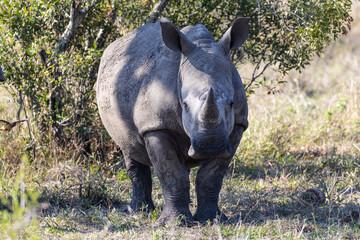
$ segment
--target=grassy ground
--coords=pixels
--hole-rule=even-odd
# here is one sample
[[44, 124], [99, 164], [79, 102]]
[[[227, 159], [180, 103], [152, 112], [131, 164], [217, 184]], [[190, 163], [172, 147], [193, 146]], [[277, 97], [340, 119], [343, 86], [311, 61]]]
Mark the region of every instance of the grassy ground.
[[[0, 207], [0, 239], [122, 239], [126, 238], [133, 239], [360, 239], [360, 85], [360, 48], [358, 41], [360, 34], [359, 3], [354, 14], [355, 20], [352, 32], [330, 47], [325, 54], [316, 59], [302, 74], [290, 73], [287, 82], [276, 95], [266, 95], [266, 89], [261, 89], [249, 98], [250, 126], [243, 138], [237, 154], [226, 176], [220, 196], [220, 208], [230, 217], [226, 224], [217, 223], [189, 228], [175, 226], [157, 227], [155, 223], [164, 204], [159, 182], [155, 174], [153, 198], [157, 208], [153, 213], [125, 214], [120, 211], [122, 205], [130, 202], [131, 185], [124, 169], [120, 166], [109, 169], [107, 165], [93, 159], [93, 164], [83, 164], [73, 158], [69, 152], [56, 152], [42, 149], [36, 161], [30, 162], [23, 155], [28, 134], [26, 124], [9, 133], [0, 133], [0, 196], [2, 200]], [[17, 104], [13, 102], [4, 89], [0, 89], [0, 119], [12, 119], [16, 114]], [[192, 211], [196, 205], [194, 186], [196, 169], [191, 172], [192, 191]], [[324, 198], [315, 199], [320, 196], [313, 188], [321, 190], [324, 194]], [[274, 77], [274, 73], [269, 73], [269, 78]]]

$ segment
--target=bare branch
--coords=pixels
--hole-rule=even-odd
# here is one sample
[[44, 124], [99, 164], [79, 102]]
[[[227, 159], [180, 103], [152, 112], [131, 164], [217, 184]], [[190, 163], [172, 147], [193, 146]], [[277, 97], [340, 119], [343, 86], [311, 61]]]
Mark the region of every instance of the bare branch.
[[23, 105], [22, 93], [23, 92], [19, 91], [19, 97], [18, 101], [19, 107], [16, 114], [17, 118], [17, 120], [20, 120], [20, 116]]
[[268, 8], [262, 4], [261, 4], [259, 0], [256, 0], [258, 4], [259, 8], [259, 12], [260, 14], [260, 9], [263, 8], [267, 11], [271, 13], [273, 15], [277, 15], [274, 13]]
[[120, 166], [124, 164], [124, 159], [121, 157], [119, 162], [118, 162], [113, 165], [106, 168], [106, 170], [111, 170], [113, 168]]
[[[27, 114], [26, 107], [23, 106], [24, 104], [22, 93], [21, 89], [20, 91], [19, 89], [19, 100], [18, 98], [19, 107], [16, 114], [18, 122], [19, 121], [26, 121], [28, 129], [29, 135], [30, 138], [32, 143], [34, 144], [34, 137], [30, 127], [29, 119]], [[22, 110], [24, 111], [25, 119], [27, 120], [20, 120], [21, 109]], [[35, 147], [32, 148], [33, 152], [33, 159], [36, 160], [36, 152]], [[20, 129], [20, 124], [19, 127]]]
[[70, 19], [69, 23], [61, 37], [59, 41], [58, 40], [57, 52], [60, 53], [64, 51], [65, 51], [67, 43], [69, 42], [79, 26], [86, 16], [91, 9], [93, 7], [94, 7], [98, 0], [94, 0], [90, 2], [87, 6], [82, 9], [79, 7], [81, 7], [79, 2], [78, 4], [75, 0], [73, 0], [70, 7]]
[[261, 62], [261, 59], [257, 64], [254, 70], [251, 81], [250, 82], [245, 88], [245, 91], [249, 88], [256, 79], [262, 75], [265, 71], [272, 63], [273, 62], [268, 62], [263, 68], [261, 72], [255, 76], [256, 69], [258, 68]]
[[258, 6], [258, 24], [260, 27], [260, 22], [261, 22], [260, 18], [261, 12], [261, 3], [257, 0]]
[[158, 18], [161, 14], [170, 0], [159, 0], [155, 5], [153, 9], [150, 13], [146, 21], [146, 23], [154, 23]]
[[258, 12], [258, 23], [259, 27], [260, 25], [261, 20], [260, 22], [261, 8], [262, 8], [269, 12], [273, 15], [277, 15], [274, 13], [268, 8], [262, 4], [261, 4], [259, 0], [256, 0], [256, 1], [258, 4], [258, 9], [259, 7]]
[[254, 69], [250, 83], [245, 87], [245, 91], [249, 88], [256, 79], [263, 74], [266, 69], [270, 66], [271, 63], [272, 65], [272, 61], [271, 61], [267, 63], [259, 74], [255, 76], [256, 70], [259, 68], [260, 64], [264, 58], [265, 55], [268, 48], [265, 48], [262, 52], [262, 54], [259, 61], [257, 63]]
[[72, 114], [66, 119], [62, 121], [61, 122], [57, 121], [57, 125], [58, 123], [59, 125], [64, 127], [73, 125], [74, 124], [76, 123], [73, 121], [70, 122], [70, 121], [74, 116], [74, 112], [72, 112]]

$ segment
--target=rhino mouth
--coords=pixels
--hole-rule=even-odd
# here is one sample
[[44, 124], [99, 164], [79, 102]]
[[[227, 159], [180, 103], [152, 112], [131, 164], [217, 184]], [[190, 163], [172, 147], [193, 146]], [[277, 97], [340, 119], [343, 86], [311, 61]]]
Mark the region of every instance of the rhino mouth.
[[211, 138], [205, 139], [193, 138], [191, 141], [191, 145], [188, 151], [188, 154], [191, 158], [196, 159], [217, 158], [227, 158], [231, 156], [233, 151], [231, 146], [230, 146], [228, 137], [226, 136], [227, 137], [217, 138]]

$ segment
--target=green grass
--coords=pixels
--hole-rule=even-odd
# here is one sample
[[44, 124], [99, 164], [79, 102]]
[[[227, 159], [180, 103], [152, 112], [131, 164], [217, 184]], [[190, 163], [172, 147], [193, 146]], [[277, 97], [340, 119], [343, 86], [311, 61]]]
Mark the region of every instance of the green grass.
[[[122, 165], [109, 169], [110, 163], [102, 163], [92, 158], [92, 164], [87, 164], [77, 158], [69, 151], [35, 145], [36, 159], [30, 162], [26, 155], [27, 141], [29, 132], [26, 123], [9, 133], [0, 133], [0, 239], [360, 239], [360, 233], [360, 80], [360, 49], [358, 43], [360, 36], [360, 21], [354, 13], [353, 31], [330, 47], [326, 53], [318, 58], [301, 74], [293, 72], [286, 77], [288, 83], [281, 86], [276, 94], [268, 96], [266, 86], [249, 97], [249, 128], [244, 135], [241, 144], [225, 178], [220, 195], [220, 208], [229, 216], [229, 221], [188, 228], [175, 225], [164, 227], [155, 226], [165, 202], [158, 180], [154, 173], [153, 199], [157, 207], [154, 212], [126, 215], [121, 210], [122, 206], [130, 202], [131, 184]], [[0, 119], [13, 119], [16, 115], [17, 105], [4, 89], [0, 87]], [[320, 188], [327, 198], [324, 204], [312, 204], [304, 201], [304, 194], [308, 188]], [[191, 210], [195, 211], [196, 201], [194, 187], [196, 168], [191, 173]], [[267, 72], [267, 79], [276, 78], [276, 72]], [[244, 66], [244, 76], [252, 74]], [[359, 14], [359, 3], [354, 11]]]

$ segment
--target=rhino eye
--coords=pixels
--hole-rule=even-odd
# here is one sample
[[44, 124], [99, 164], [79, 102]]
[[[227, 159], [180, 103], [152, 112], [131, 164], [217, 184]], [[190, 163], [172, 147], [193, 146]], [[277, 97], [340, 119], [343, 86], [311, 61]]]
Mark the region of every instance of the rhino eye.
[[234, 103], [232, 102], [229, 104], [232, 109], [234, 104]]

